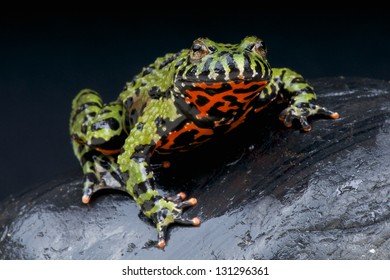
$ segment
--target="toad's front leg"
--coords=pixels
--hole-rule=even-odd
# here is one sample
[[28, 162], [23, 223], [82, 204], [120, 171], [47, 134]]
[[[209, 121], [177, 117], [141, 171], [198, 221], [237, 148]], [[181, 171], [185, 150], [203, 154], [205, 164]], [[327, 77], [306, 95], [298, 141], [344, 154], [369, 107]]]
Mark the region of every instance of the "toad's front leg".
[[118, 162], [121, 172], [129, 174], [126, 183], [126, 190], [134, 199], [145, 215], [151, 219], [155, 223], [158, 234], [158, 247], [163, 248], [166, 243], [166, 232], [167, 228], [170, 224], [177, 223], [196, 226], [200, 224], [199, 218], [187, 219], [182, 218], [182, 210], [196, 204], [196, 199], [192, 198], [184, 201], [185, 196], [182, 192], [173, 197], [162, 197], [154, 187], [154, 178], [150, 163], [150, 158], [154, 148], [161, 136], [158, 132], [168, 123], [175, 118], [174, 113], [176, 110], [169, 101], [161, 99], [150, 101], [146, 106], [142, 115], [131, 131], [124, 144], [122, 153], [118, 156]]
[[281, 112], [279, 118], [288, 127], [292, 126], [292, 122], [295, 120], [299, 120], [303, 130], [306, 131], [310, 131], [311, 127], [308, 122], [307, 118], [316, 115], [321, 115], [335, 119], [339, 118], [339, 114], [319, 105], [315, 104], [316, 96], [312, 86], [299, 74], [287, 68], [273, 68], [273, 79], [269, 85], [265, 92], [270, 92], [273, 87], [283, 99], [288, 102], [288, 107]]

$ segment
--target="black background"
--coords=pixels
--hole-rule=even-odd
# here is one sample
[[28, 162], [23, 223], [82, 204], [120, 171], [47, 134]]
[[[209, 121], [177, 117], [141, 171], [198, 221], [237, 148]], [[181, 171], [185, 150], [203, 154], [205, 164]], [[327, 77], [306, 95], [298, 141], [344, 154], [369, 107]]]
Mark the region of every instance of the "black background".
[[40, 182], [53, 179], [79, 169], [79, 164], [73, 154], [68, 133], [68, 121], [72, 99], [80, 89], [87, 87], [97, 90], [107, 102], [115, 99], [126, 82], [157, 57], [189, 47], [194, 39], [205, 36], [217, 42], [238, 43], [247, 35], [255, 35], [264, 39], [268, 47], [268, 59], [273, 67], [289, 67], [303, 74], [308, 80], [323, 77], [345, 76], [364, 77], [390, 80], [390, 20], [383, 9], [342, 10], [334, 8], [315, 10], [265, 8], [261, 9], [244, 5], [225, 10], [220, 9], [169, 11], [124, 10], [119, 13], [105, 14], [90, 13], [46, 14], [20, 13], [0, 15], [0, 93], [1, 99], [0, 122], [0, 199], [33, 187]]

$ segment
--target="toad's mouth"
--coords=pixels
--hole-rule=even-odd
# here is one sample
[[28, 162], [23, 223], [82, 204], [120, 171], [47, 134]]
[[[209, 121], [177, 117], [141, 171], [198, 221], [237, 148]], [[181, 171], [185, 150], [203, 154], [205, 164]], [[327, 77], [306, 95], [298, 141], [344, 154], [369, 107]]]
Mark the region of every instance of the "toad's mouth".
[[207, 84], [222, 83], [230, 83], [228, 82], [241, 83], [260, 82], [265, 81], [266, 83], [270, 79], [266, 76], [259, 75], [251, 76], [253, 75], [248, 76], [242, 75], [243, 74], [236, 76], [227, 78], [223, 77], [219, 77], [214, 79], [206, 77], [201, 77], [197, 78], [191, 77], [185, 77], [181, 76], [176, 78], [177, 82], [178, 83], [184, 85], [188, 85], [196, 83], [202, 83], [202, 82]]

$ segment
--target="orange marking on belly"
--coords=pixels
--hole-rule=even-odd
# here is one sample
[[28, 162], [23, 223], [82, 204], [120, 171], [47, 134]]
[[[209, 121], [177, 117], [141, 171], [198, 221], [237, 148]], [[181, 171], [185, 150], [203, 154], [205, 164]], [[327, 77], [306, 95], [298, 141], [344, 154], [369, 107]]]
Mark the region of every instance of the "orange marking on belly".
[[164, 143], [163, 145], [161, 140], [157, 142], [155, 149], [171, 150], [182, 149], [186, 147], [182, 146], [174, 147], [175, 143], [175, 139], [177, 139], [182, 134], [193, 130], [197, 132], [194, 136], [194, 141], [187, 143], [187, 147], [191, 145], [198, 144], [205, 142], [211, 138], [207, 138], [203, 140], [199, 141], [197, 140], [202, 136], [212, 136], [214, 133], [213, 129], [207, 128], [201, 128], [197, 126], [192, 122], [190, 122], [186, 124], [180, 129], [179, 130], [170, 132], [166, 138], [165, 139]]
[[106, 155], [112, 155], [120, 153], [121, 149], [107, 150], [99, 148], [96, 148], [96, 150]]
[[275, 97], [271, 99], [264, 105], [255, 109], [255, 111], [254, 109], [255, 113], [257, 113], [266, 108], [271, 102], [275, 100]]
[[[250, 107], [242, 116], [231, 124], [229, 129], [225, 132], [227, 133], [229, 132], [245, 121], [247, 113], [248, 114], [251, 110], [252, 112], [253, 107]], [[257, 113], [259, 112], [268, 106], [275, 98], [272, 99], [264, 105], [260, 107], [254, 109], [254, 112]]]
[[[253, 81], [246, 83], [244, 81], [238, 82], [231, 81], [227, 82], [218, 82], [211, 84], [203, 83], [194, 83], [194, 87], [201, 89], [187, 89], [186, 93], [190, 96], [185, 98], [186, 102], [189, 103], [194, 104], [200, 112], [197, 116], [200, 120], [201, 119], [208, 116], [210, 109], [216, 106], [217, 109], [222, 112], [227, 112], [230, 110], [234, 110], [241, 109], [246, 110], [251, 101], [258, 96], [258, 93], [266, 86], [267, 82], [263, 80], [261, 81]], [[211, 90], [213, 89], [218, 90], [222, 88], [227, 83], [231, 88], [221, 92], [216, 93], [215, 95], [211, 95], [207, 94], [206, 90]], [[255, 91], [251, 91], [243, 93], [237, 93], [233, 91], [243, 89], [248, 89], [256, 85], [258, 86]], [[232, 102], [223, 98], [228, 97], [229, 96], [234, 96], [237, 102], [242, 104], [242, 106], [232, 105]], [[197, 104], [198, 97], [205, 98], [209, 100], [206, 104], [202, 105]], [[220, 104], [216, 105], [217, 103], [222, 103]]]
[[229, 128], [226, 132], [227, 133], [236, 128], [236, 127], [244, 122], [246, 118], [246, 115], [254, 108], [250, 107], [244, 114], [240, 116], [240, 118], [235, 121], [231, 124]]

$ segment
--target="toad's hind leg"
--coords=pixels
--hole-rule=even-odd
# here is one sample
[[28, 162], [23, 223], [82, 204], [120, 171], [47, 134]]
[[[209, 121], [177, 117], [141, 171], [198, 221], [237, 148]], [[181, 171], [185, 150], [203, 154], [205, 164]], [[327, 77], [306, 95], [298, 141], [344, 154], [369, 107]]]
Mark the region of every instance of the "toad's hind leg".
[[83, 190], [82, 201], [84, 204], [88, 204], [93, 194], [100, 190], [105, 189], [114, 189], [126, 192], [125, 186], [125, 182], [117, 166], [116, 160], [116, 156], [106, 155], [102, 153], [95, 150], [91, 150], [88, 146], [75, 143], [74, 145], [79, 145], [78, 148], [80, 152], [80, 162], [82, 166], [84, 175], [83, 184]]
[[100, 97], [96, 92], [87, 89], [81, 91], [74, 99], [72, 105], [72, 111], [70, 121], [70, 131], [74, 152], [80, 163], [83, 169], [84, 177], [82, 202], [88, 203], [92, 195], [98, 190], [108, 188], [113, 189], [117, 189], [125, 191], [123, 178], [117, 166], [116, 159], [124, 140], [126, 133], [123, 127], [123, 108], [119, 101], [104, 105]]

